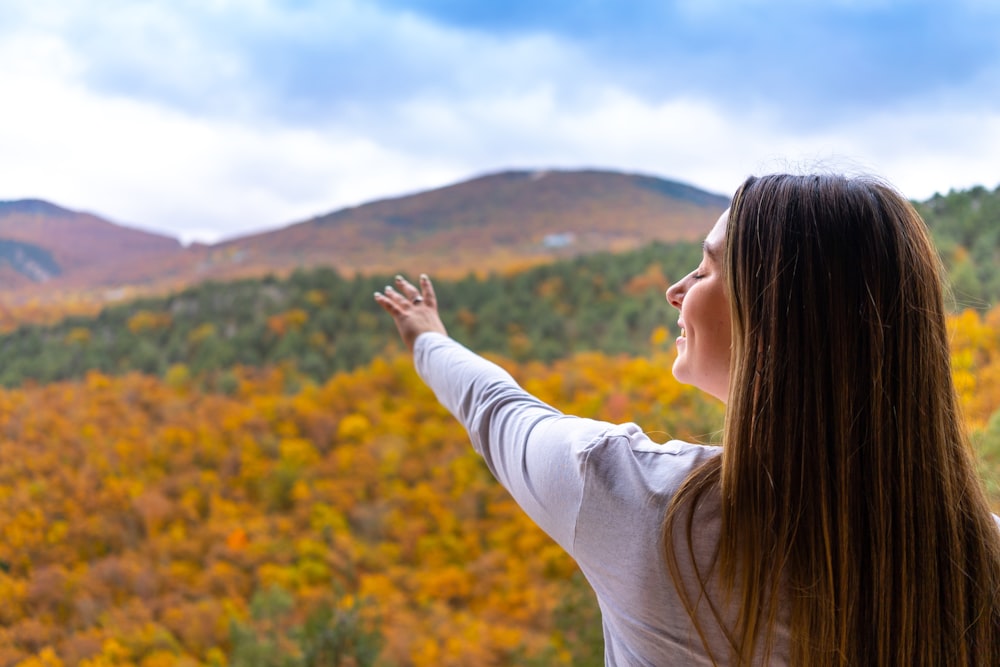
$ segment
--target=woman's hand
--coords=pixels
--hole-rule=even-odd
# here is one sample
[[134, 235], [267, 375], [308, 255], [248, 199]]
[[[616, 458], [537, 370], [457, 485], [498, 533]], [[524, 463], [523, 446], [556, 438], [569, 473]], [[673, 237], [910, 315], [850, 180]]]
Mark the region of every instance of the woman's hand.
[[386, 286], [384, 293], [375, 292], [374, 299], [394, 320], [403, 341], [412, 352], [416, 338], [421, 334], [427, 332], [435, 332], [447, 335], [446, 330], [438, 315], [436, 296], [430, 279], [423, 273], [420, 277], [420, 289], [418, 289], [401, 276], [395, 278], [396, 287]]

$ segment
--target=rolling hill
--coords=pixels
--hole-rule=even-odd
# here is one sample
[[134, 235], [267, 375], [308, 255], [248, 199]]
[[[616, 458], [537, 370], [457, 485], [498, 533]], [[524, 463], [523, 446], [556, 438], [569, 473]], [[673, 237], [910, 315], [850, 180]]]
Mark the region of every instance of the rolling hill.
[[348, 272], [386, 272], [405, 268], [462, 273], [536, 264], [556, 257], [605, 250], [627, 250], [654, 240], [700, 239], [729, 202], [726, 198], [675, 182], [652, 177], [600, 171], [512, 171], [480, 177], [451, 186], [338, 211], [276, 231], [223, 243], [219, 249], [240, 253], [249, 262], [284, 268], [330, 264]]
[[151, 278], [147, 262], [154, 259], [159, 262], [166, 258], [180, 259], [185, 250], [176, 239], [119, 225], [92, 214], [72, 211], [42, 200], [29, 199], [0, 202], [0, 288], [6, 292], [53, 286], [79, 286], [92, 287], [144, 281]]
[[475, 178], [455, 185], [340, 210], [276, 230], [211, 245], [182, 246], [174, 239], [116, 225], [91, 214], [74, 212], [40, 200], [0, 202], [0, 293], [6, 300], [55, 298], [67, 294], [109, 294], [128, 288], [143, 292], [175, 289], [209, 279], [228, 279], [273, 273], [284, 274], [301, 267], [330, 266], [345, 274], [421, 270], [450, 275], [521, 268], [563, 257], [603, 250], [628, 250], [653, 240], [695, 239], [703, 235], [727, 204], [728, 199], [673, 181], [648, 176], [602, 171], [509, 171]]

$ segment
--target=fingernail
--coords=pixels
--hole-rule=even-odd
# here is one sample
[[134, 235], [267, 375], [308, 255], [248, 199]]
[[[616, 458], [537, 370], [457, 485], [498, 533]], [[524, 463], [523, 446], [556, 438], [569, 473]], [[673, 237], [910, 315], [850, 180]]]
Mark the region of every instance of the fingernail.
[[395, 276], [395, 280], [402, 283], [403, 279], [402, 275], [398, 274]]
[[422, 273], [420, 276], [420, 280], [422, 281], [426, 281], [430, 279], [428, 278], [427, 274]]

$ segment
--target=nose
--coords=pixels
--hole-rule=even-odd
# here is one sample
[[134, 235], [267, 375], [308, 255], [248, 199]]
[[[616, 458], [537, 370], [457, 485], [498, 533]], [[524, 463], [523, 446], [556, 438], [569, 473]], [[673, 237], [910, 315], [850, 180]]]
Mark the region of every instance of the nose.
[[680, 310], [684, 292], [683, 287], [684, 280], [675, 283], [670, 286], [665, 293], [666, 299], [671, 305]]

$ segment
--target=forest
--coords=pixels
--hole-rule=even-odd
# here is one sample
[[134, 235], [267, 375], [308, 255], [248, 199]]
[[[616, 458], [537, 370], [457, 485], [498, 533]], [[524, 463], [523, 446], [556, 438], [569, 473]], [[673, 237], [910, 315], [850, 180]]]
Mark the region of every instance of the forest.
[[953, 191], [945, 195], [936, 195], [922, 203], [915, 202], [915, 206], [930, 228], [947, 270], [957, 306], [985, 310], [1000, 300], [1000, 186], [991, 191], [981, 186], [963, 191]]
[[[160, 375], [180, 364], [196, 375], [209, 375], [226, 386], [230, 367], [290, 363], [316, 381], [367, 363], [396, 340], [393, 324], [373, 307], [372, 294], [391, 282], [393, 276], [357, 276], [345, 279], [330, 268], [298, 271], [283, 281], [271, 277], [227, 283], [207, 283], [164, 298], [138, 300], [107, 308], [95, 316], [73, 316], [54, 324], [26, 325], [0, 336], [0, 384], [13, 387], [25, 381], [46, 382], [80, 377], [92, 370], [115, 375], [131, 371]], [[471, 276], [455, 281], [436, 281], [444, 319], [449, 322], [453, 334], [477, 350], [504, 354], [514, 359], [550, 361], [582, 350], [601, 350], [612, 354], [642, 351], [655, 327], [672, 325], [663, 294], [666, 284], [686, 274], [700, 260], [700, 244], [681, 243], [672, 245], [655, 244], [623, 255], [599, 254], [542, 266], [509, 275]]]
[[[518, 510], [468, 445], [465, 433], [424, 387], [372, 296], [391, 276], [343, 277], [330, 269], [277, 278], [208, 284], [157, 299], [144, 299], [45, 323], [27, 323], [0, 335], [0, 475], [0, 667], [208, 666], [602, 665], [603, 648], [597, 604], [572, 561]], [[662, 297], [666, 287], [697, 264], [700, 246], [684, 243], [584, 257], [512, 273], [435, 282], [451, 335], [503, 365], [529, 390], [565, 412], [640, 424], [655, 438], [718, 442], [722, 406], [670, 376], [676, 315]], [[922, 204], [953, 284], [951, 329], [953, 374], [970, 434], [995, 511], [1000, 510], [1000, 311], [997, 272], [1000, 191], [974, 190], [937, 197]]]

